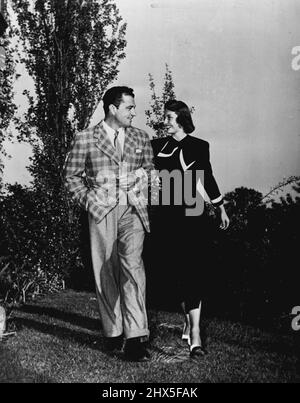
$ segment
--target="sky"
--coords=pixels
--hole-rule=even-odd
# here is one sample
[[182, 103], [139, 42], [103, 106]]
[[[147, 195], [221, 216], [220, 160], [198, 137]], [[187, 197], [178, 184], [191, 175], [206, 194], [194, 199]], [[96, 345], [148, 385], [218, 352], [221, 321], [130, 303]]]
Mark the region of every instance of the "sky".
[[[121, 62], [119, 76], [112, 85], [127, 85], [135, 89], [137, 109], [137, 115], [133, 124], [147, 131], [151, 136], [151, 131], [146, 125], [145, 109], [149, 108], [150, 96], [148, 74], [151, 72], [160, 93], [166, 62], [174, 75], [176, 97], [194, 108], [193, 118], [196, 128], [194, 135], [210, 142], [211, 160], [215, 176], [223, 193], [241, 186], [252, 188], [265, 194], [283, 178], [300, 174], [299, 152], [300, 138], [300, 61], [298, 67], [295, 53], [300, 43], [300, 0], [115, 0], [123, 18], [127, 23], [127, 37], [126, 59]], [[30, 179], [26, 169], [31, 148], [14, 144], [6, 147], [12, 158], [5, 163], [4, 181], [27, 184]], [[25, 102], [20, 95], [22, 89], [31, 85], [25, 71], [21, 71], [22, 79], [15, 85], [16, 97], [22, 111]], [[101, 103], [90, 121], [92, 126], [104, 117]]]

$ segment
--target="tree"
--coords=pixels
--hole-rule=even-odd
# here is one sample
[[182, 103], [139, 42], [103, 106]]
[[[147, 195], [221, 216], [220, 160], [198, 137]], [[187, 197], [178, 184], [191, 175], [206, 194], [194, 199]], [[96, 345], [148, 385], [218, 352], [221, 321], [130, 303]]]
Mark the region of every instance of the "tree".
[[83, 129], [88, 126], [89, 121], [109, 83], [117, 77], [120, 60], [125, 57], [124, 49], [126, 45], [125, 36], [126, 24], [121, 24], [122, 19], [113, 0], [92, 0], [88, 2], [81, 0], [35, 0], [32, 8], [30, 0], [13, 0], [14, 10], [17, 16], [24, 53], [23, 61], [35, 84], [35, 96], [26, 92], [30, 105], [25, 121], [19, 123], [20, 139], [30, 142], [33, 146], [33, 157], [30, 171], [34, 179], [40, 184], [46, 181], [47, 185], [57, 182], [63, 167], [66, 154], [75, 131]]
[[[16, 110], [16, 106], [13, 100], [13, 82], [16, 77], [15, 72], [15, 65], [13, 57], [13, 49], [11, 46], [11, 40], [15, 31], [10, 27], [0, 39], [0, 54], [4, 59], [3, 68], [0, 67], [0, 191], [2, 187], [2, 175], [4, 166], [2, 162], [2, 157], [6, 157], [7, 155], [3, 146], [4, 141], [12, 138], [11, 132], [8, 129]], [[6, 21], [9, 25], [9, 20], [7, 16]]]
[[175, 91], [175, 87], [172, 72], [166, 63], [166, 69], [164, 79], [163, 91], [161, 96], [158, 96], [156, 92], [156, 88], [153, 76], [149, 72], [149, 83], [151, 94], [151, 98], [150, 109], [146, 110], [145, 112], [147, 119], [146, 124], [155, 131], [157, 137], [164, 137], [164, 127], [163, 123], [164, 119], [164, 105], [168, 100], [176, 98]]
[[286, 188], [286, 186], [291, 185], [293, 190], [297, 193], [299, 193], [298, 190], [298, 186], [300, 182], [300, 176], [296, 175], [292, 175], [287, 178], [285, 178], [277, 184], [270, 189], [262, 198], [263, 203], [270, 203], [274, 202], [274, 196], [278, 196], [279, 193], [284, 191]]
[[289, 178], [286, 182], [292, 184], [293, 196], [288, 192], [284, 197], [282, 195], [278, 201], [272, 201], [270, 208], [267, 209], [267, 234], [269, 245], [269, 258], [272, 271], [270, 286], [273, 290], [273, 299], [279, 310], [287, 312], [298, 303], [299, 289], [299, 285], [296, 280], [298, 277], [298, 267], [297, 262], [299, 258], [298, 248], [299, 246], [299, 229], [298, 225], [300, 217], [300, 178], [295, 176]]
[[[81, 228], [81, 216], [79, 207], [71, 202], [64, 188], [62, 173], [67, 152], [76, 131], [86, 128], [108, 84], [116, 78], [120, 61], [125, 57], [125, 37], [126, 27], [113, 0], [23, 0], [12, 0], [13, 8], [17, 18], [22, 46], [21, 58], [34, 82], [35, 94], [25, 91], [29, 101], [29, 107], [24, 119], [17, 122], [20, 141], [25, 141], [32, 145], [33, 153], [29, 170], [33, 178], [31, 188], [10, 187], [8, 196], [1, 199], [0, 204], [6, 211], [0, 217], [0, 230], [3, 236], [0, 240], [0, 246], [5, 252], [5, 259], [9, 259], [5, 275], [12, 279], [16, 273], [15, 283], [26, 277], [26, 290], [29, 283], [32, 290], [39, 289], [39, 284], [34, 284], [37, 275], [44, 280], [55, 279], [55, 285], [61, 279], [67, 277], [73, 271], [83, 267]], [[13, 234], [19, 234], [17, 238], [22, 242], [16, 242]], [[23, 279], [19, 289], [23, 289]]]
[[225, 195], [225, 199], [227, 203], [226, 206], [228, 213], [231, 218], [231, 223], [229, 228], [229, 232], [238, 233], [239, 237], [247, 231], [248, 233], [249, 225], [249, 221], [253, 215], [258, 212], [259, 208], [264, 209], [266, 208], [262, 205], [262, 201], [263, 195], [259, 192], [253, 189], [249, 189], [244, 187], [240, 187], [235, 189], [234, 191], [230, 192]]
[[[232, 313], [237, 310], [236, 314], [241, 318], [250, 318], [268, 320], [287, 312], [297, 303], [297, 298], [299, 294], [297, 281], [297, 269], [299, 234], [298, 224], [299, 220], [300, 184], [299, 177], [293, 176], [281, 182], [275, 186], [264, 196], [255, 190], [242, 187], [226, 194], [227, 210], [231, 220], [230, 226], [226, 233], [214, 233], [214, 239], [217, 249], [215, 256], [217, 268], [226, 267], [225, 271], [219, 270], [219, 282], [222, 286], [218, 289], [219, 297], [224, 293], [223, 299], [232, 305], [227, 308]], [[291, 185], [296, 195], [292, 197], [290, 193], [276, 201], [271, 199], [286, 185]]]

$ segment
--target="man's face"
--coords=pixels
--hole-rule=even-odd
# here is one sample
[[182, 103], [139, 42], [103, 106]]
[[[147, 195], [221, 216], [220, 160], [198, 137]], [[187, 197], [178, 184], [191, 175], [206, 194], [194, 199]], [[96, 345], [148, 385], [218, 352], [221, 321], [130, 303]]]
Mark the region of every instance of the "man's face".
[[115, 107], [115, 117], [117, 124], [118, 122], [119, 127], [123, 127], [125, 128], [131, 126], [133, 118], [135, 117], [135, 106], [136, 108], [135, 102], [133, 97], [129, 95], [123, 95], [123, 99], [119, 106], [120, 107]]

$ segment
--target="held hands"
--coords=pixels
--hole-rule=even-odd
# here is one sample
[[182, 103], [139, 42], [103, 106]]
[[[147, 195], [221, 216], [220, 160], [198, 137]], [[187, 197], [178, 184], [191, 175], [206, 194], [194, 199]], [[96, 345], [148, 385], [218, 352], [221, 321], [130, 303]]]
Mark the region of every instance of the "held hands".
[[119, 176], [119, 184], [120, 188], [127, 192], [128, 191], [132, 189], [136, 183], [137, 178], [136, 178], [135, 174], [131, 172], [127, 172], [120, 175]]
[[127, 192], [133, 189], [141, 191], [146, 188], [148, 188], [148, 175], [147, 171], [143, 168], [141, 167], [134, 171], [128, 171], [127, 169], [127, 165], [123, 163], [122, 169], [118, 177], [118, 181], [120, 188]]
[[224, 207], [224, 205], [221, 205], [220, 208], [220, 218], [221, 220], [220, 229], [225, 230], [229, 227], [230, 220], [229, 219]]

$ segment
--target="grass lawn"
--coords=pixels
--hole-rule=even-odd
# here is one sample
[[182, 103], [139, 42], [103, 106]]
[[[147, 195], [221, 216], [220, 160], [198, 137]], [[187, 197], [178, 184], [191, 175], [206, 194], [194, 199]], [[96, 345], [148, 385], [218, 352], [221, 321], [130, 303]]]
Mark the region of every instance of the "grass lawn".
[[0, 344], [0, 382], [51, 383], [102, 383], [106, 382], [161, 383], [165, 382], [194, 383], [232, 383], [269, 382], [273, 383], [300, 382], [300, 376], [295, 345], [295, 335], [273, 334], [247, 325], [214, 319], [204, 320], [207, 336], [207, 346], [209, 353], [206, 357], [199, 360], [190, 360], [187, 345], [180, 339], [182, 318], [178, 313], [149, 311], [151, 334], [149, 349], [152, 357], [149, 363], [133, 363], [124, 361], [121, 356], [111, 356], [104, 349], [96, 300], [94, 294], [67, 290], [38, 300], [13, 311], [10, 316], [8, 328], [17, 332], [14, 336], [5, 338]]

